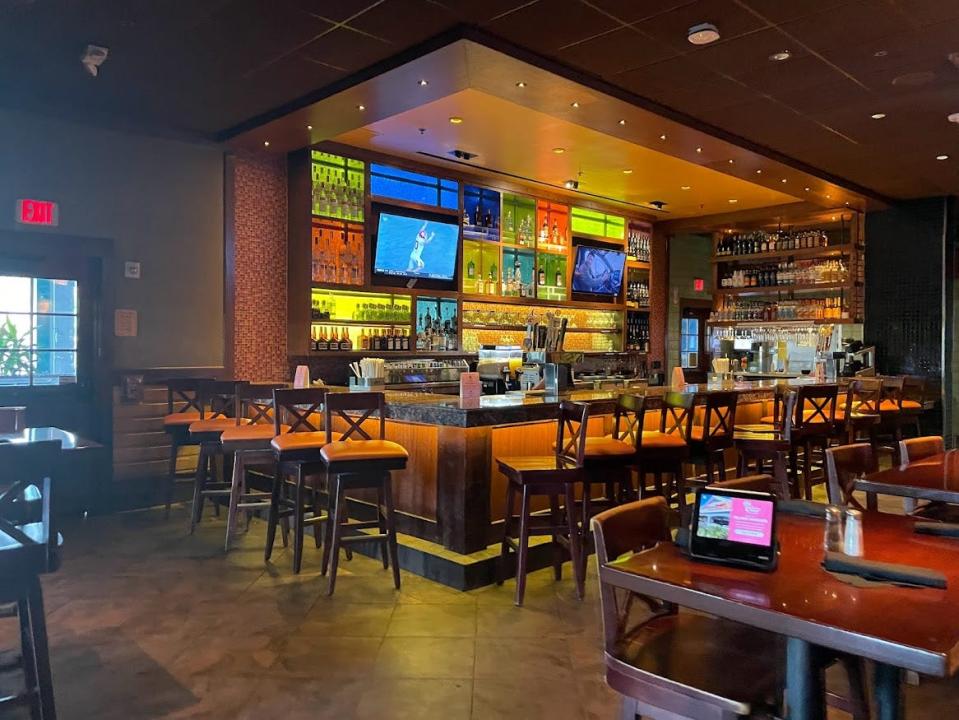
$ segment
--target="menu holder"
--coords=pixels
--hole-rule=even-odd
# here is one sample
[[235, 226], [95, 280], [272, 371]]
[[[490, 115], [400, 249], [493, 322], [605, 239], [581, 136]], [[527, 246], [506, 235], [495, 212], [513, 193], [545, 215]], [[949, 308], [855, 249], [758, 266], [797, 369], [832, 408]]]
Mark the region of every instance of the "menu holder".
[[935, 570], [906, 565], [870, 561], [848, 556], [840, 553], [826, 552], [822, 565], [828, 571], [841, 574], [855, 575], [871, 581], [885, 582], [902, 585], [943, 589], [947, 588], [947, 579], [943, 574]]
[[465, 372], [460, 374], [460, 399], [472, 399], [479, 398], [482, 393], [482, 386], [478, 372]]
[[959, 537], [959, 524], [951, 523], [921, 522], [917, 522], [914, 526], [914, 532], [918, 534], [922, 534], [949, 537]]

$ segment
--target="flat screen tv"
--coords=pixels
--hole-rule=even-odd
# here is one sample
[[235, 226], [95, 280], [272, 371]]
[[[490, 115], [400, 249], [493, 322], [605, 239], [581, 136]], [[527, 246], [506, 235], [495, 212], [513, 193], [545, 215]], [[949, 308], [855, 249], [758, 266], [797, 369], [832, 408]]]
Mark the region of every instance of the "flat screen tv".
[[626, 256], [625, 252], [589, 246], [578, 245], [573, 273], [572, 290], [579, 293], [614, 296], [619, 294], [622, 286]]
[[391, 276], [446, 281], [454, 281], [459, 237], [459, 224], [454, 221], [443, 221], [381, 211], [378, 216], [377, 235], [373, 266], [374, 273]]

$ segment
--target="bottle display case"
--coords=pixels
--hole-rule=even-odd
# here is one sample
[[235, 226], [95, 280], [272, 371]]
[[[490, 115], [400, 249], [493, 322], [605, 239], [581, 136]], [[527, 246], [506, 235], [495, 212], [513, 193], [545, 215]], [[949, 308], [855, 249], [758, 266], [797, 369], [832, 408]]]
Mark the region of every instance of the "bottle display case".
[[458, 301], [450, 298], [418, 297], [416, 303], [415, 350], [420, 351], [454, 351], [458, 349]]
[[358, 350], [409, 350], [411, 345], [410, 331], [412, 299], [410, 295], [341, 291], [313, 288], [311, 300], [311, 350], [315, 352]]
[[563, 301], [567, 299], [567, 283], [568, 261], [566, 255], [547, 251], [537, 250], [536, 261], [537, 265], [536, 292], [536, 297], [541, 300], [556, 301]]
[[534, 249], [530, 248], [504, 246], [502, 252], [503, 269], [502, 274], [502, 296], [507, 297], [534, 298], [536, 294], [536, 254]]
[[361, 286], [364, 282], [364, 226], [360, 224], [326, 218], [313, 217], [312, 226], [311, 278], [314, 283], [340, 284]]
[[500, 295], [500, 246], [496, 243], [468, 240], [463, 240], [462, 269], [462, 291], [467, 294], [490, 295]]
[[572, 235], [584, 235], [622, 242], [626, 239], [626, 221], [624, 217], [605, 213], [597, 210], [573, 206], [570, 211], [570, 226]]
[[501, 236], [503, 244], [531, 248], [535, 248], [536, 226], [536, 200], [530, 197], [508, 193], [503, 193], [502, 198], [502, 211]]
[[365, 210], [365, 162], [319, 151], [312, 151], [312, 214], [317, 217], [331, 218], [363, 223]]
[[569, 209], [567, 205], [557, 203], [544, 200], [537, 200], [536, 204], [537, 250], [565, 254], [569, 246]]
[[500, 241], [500, 193], [494, 190], [470, 185], [464, 185], [463, 194], [462, 234], [464, 239], [494, 241]]
[[505, 304], [464, 301], [462, 315], [462, 343], [464, 351], [474, 352], [484, 345], [521, 345], [525, 336], [527, 324], [541, 322], [548, 315], [567, 319], [565, 349], [573, 351], [606, 352], [622, 350], [623, 311], [541, 306], [514, 306]]

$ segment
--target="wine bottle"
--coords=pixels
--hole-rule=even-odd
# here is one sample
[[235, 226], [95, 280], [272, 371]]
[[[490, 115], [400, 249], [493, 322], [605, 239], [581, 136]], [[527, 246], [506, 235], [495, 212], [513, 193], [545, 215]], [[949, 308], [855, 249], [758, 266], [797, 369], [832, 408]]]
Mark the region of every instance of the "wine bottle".
[[467, 266], [467, 279], [474, 279], [475, 275], [475, 262], [471, 259]]
[[537, 277], [538, 281], [538, 285], [545, 286], [546, 282], [546, 274], [544, 268], [541, 266], [538, 271]]
[[325, 334], [325, 330], [320, 326], [316, 343], [316, 351], [325, 351], [329, 349], [328, 341]]
[[484, 227], [491, 228], [493, 224], [492, 221], [492, 214], [490, 209], [487, 209], [484, 218]]
[[353, 347], [353, 344], [346, 327], [342, 327], [341, 330], [340, 351], [352, 351]]
[[557, 269], [555, 273], [555, 287], [564, 287], [564, 279], [563, 274], [561, 270]]

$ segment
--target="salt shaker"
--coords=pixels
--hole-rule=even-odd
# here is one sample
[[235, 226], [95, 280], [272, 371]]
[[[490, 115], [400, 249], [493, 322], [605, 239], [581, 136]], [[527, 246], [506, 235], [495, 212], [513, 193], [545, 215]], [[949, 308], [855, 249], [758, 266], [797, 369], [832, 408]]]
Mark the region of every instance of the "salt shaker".
[[828, 506], [825, 511], [824, 551], [829, 552], [842, 552], [843, 548], [843, 530], [841, 509], [836, 506]]
[[850, 509], [846, 511], [846, 519], [843, 546], [843, 551], [847, 556], [860, 557], [863, 555], [863, 543], [862, 514], [859, 510]]

